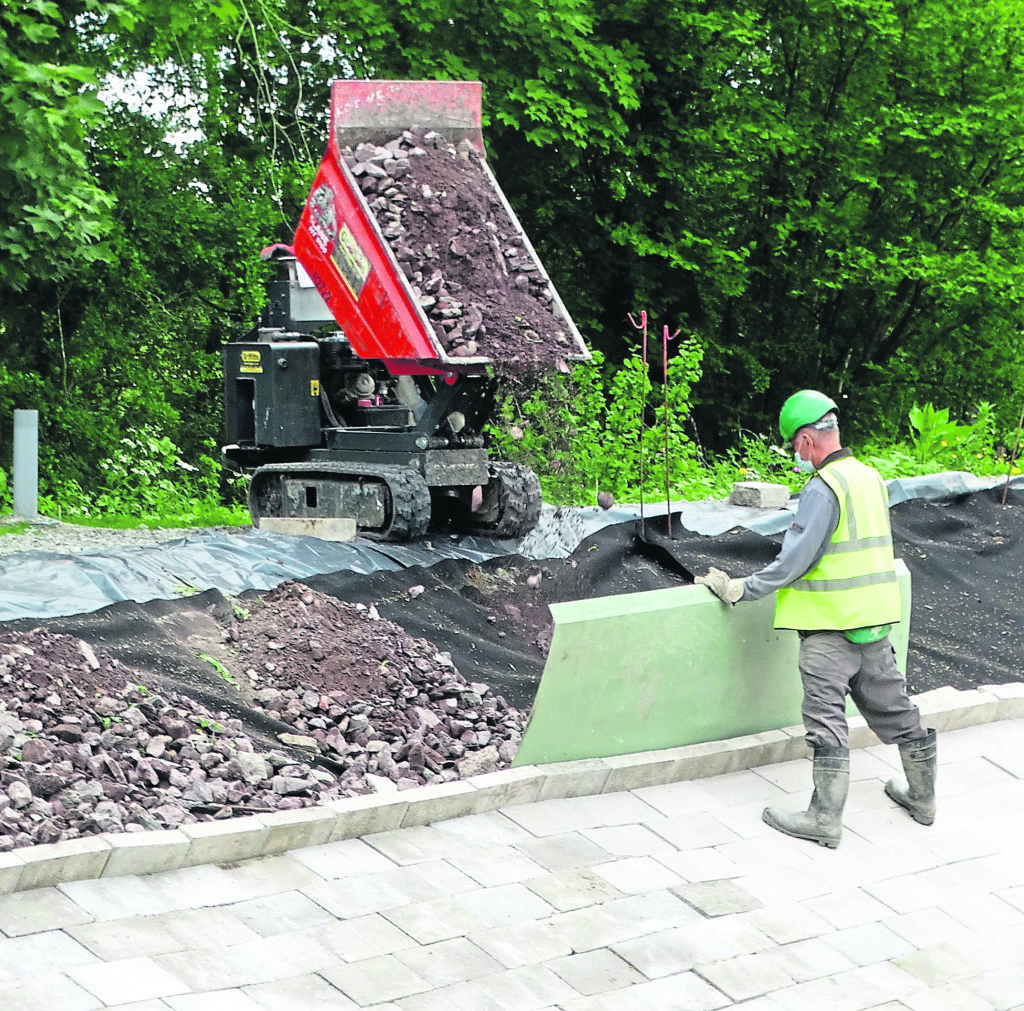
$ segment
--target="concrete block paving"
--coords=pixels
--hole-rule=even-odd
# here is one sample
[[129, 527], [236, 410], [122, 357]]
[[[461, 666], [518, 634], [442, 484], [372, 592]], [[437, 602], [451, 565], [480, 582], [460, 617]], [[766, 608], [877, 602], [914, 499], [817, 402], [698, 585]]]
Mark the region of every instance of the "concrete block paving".
[[[326, 843], [321, 818], [297, 819], [285, 827], [299, 840], [308, 822], [310, 846], [270, 856], [162, 870], [149, 875], [76, 880], [0, 896], [0, 1008], [21, 1011], [344, 1011], [355, 1007], [383, 1011], [614, 1011], [739, 1008], [745, 1011], [983, 1011], [1024, 1008], [1024, 871], [1019, 849], [1024, 828], [1024, 719], [1008, 719], [940, 733], [940, 809], [934, 827], [920, 827], [885, 798], [881, 788], [898, 765], [897, 751], [874, 744], [853, 754], [854, 777], [841, 847], [834, 852], [772, 832], [759, 819], [763, 803], [798, 808], [809, 796], [810, 763], [791, 760], [700, 779], [583, 797], [508, 792], [508, 799], [545, 798], [420, 826], [426, 803], [408, 826]], [[602, 766], [580, 763], [550, 790], [597, 789]], [[257, 836], [223, 829], [200, 837], [230, 839], [241, 856]], [[731, 768], [711, 754], [709, 768]]]

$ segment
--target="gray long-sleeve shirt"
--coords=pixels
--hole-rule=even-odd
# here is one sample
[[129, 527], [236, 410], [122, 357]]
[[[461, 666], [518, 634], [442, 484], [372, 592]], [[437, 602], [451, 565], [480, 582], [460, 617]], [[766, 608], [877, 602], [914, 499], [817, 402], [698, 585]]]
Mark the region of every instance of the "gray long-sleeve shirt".
[[[817, 565], [824, 553], [836, 529], [839, 519], [839, 505], [834, 493], [820, 477], [814, 476], [801, 492], [797, 512], [785, 534], [780, 552], [773, 562], [744, 580], [744, 592], [741, 600], [748, 601], [758, 600], [794, 582]], [[852, 454], [849, 449], [842, 449], [828, 456], [823, 464]]]

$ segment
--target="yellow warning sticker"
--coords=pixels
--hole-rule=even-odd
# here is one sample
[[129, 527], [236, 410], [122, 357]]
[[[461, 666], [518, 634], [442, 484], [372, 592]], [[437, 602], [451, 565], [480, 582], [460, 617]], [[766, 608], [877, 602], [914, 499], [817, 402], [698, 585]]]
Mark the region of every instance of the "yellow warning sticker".
[[310, 395], [313, 397], [319, 397], [320, 393], [320, 383], [318, 379], [310, 380]]
[[261, 366], [241, 365], [239, 370], [241, 373], [256, 374], [262, 374], [263, 370]]
[[354, 296], [357, 300], [371, 269], [371, 264], [346, 223], [340, 228], [336, 244], [331, 256], [342, 278], [348, 286]]
[[241, 350], [241, 359], [244, 364], [259, 364], [261, 360], [261, 352], [258, 350]]

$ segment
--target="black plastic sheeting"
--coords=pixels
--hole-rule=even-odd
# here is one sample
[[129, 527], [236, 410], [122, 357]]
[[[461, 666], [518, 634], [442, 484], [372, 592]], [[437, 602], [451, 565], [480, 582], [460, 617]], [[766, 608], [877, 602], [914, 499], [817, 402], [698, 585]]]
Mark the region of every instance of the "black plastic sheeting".
[[[538, 529], [520, 541], [441, 535], [412, 544], [382, 544], [362, 539], [346, 544], [305, 537], [292, 537], [253, 530], [236, 533], [209, 531], [154, 546], [116, 552], [64, 554], [30, 551], [0, 557], [0, 622], [26, 617], [44, 618], [90, 612], [116, 602], [170, 599], [211, 588], [233, 596], [250, 589], [267, 590], [283, 581], [345, 571], [360, 574], [431, 566], [448, 558], [474, 562], [513, 553], [532, 559], [563, 558], [572, 554], [583, 539], [610, 525], [631, 522], [638, 514], [637, 506], [624, 506], [605, 511], [595, 508], [545, 508]], [[720, 501], [673, 502], [670, 509], [688, 533], [715, 538], [736, 527], [766, 536], [785, 531], [798, 500], [794, 497], [784, 509], [768, 510], [736, 507]], [[1006, 482], [956, 472], [889, 482], [891, 502], [946, 499], [1002, 485]], [[646, 517], [665, 516], [665, 502], [645, 506]], [[1024, 488], [1024, 478], [1015, 478], [1013, 488]]]
[[362, 540], [350, 543], [337, 543], [309, 537], [290, 537], [251, 529], [235, 533], [207, 531], [154, 546], [117, 551], [59, 554], [34, 550], [0, 557], [0, 622], [25, 617], [48, 617], [88, 612], [116, 602], [170, 599], [213, 588], [233, 596], [250, 589], [267, 590], [285, 581], [343, 569], [359, 573], [402, 569], [412, 565], [429, 565], [450, 557], [479, 560], [516, 550], [515, 541], [465, 537], [457, 542], [445, 538], [408, 545], [386, 545]]
[[[374, 603], [381, 616], [448, 651], [466, 679], [484, 681], [515, 706], [529, 706], [544, 668], [545, 652], [536, 630], [547, 614], [547, 603], [657, 589], [687, 582], [646, 553], [635, 540], [633, 519], [593, 531], [582, 540], [570, 558], [537, 561], [506, 554], [487, 559], [449, 558], [433, 563], [361, 573], [348, 568], [303, 578], [315, 589], [352, 602]], [[960, 689], [1022, 680], [1024, 657], [1024, 489], [1011, 489], [1004, 507], [1001, 488], [939, 500], [907, 499], [891, 509], [895, 550], [911, 570], [913, 599], [907, 681], [913, 693], [947, 685]], [[45, 622], [50, 631], [76, 634], [140, 671], [147, 681], [166, 683], [225, 708], [231, 698], [190, 644], [196, 633], [217, 635], [216, 618], [230, 613], [231, 606], [218, 591], [178, 600], [116, 603], [94, 613], [52, 618]], [[746, 575], [772, 560], [783, 535], [765, 536], [739, 526], [711, 538], [681, 528], [676, 523], [674, 548], [695, 573], [715, 564], [735, 576]], [[0, 627], [27, 629], [40, 622], [34, 617]], [[518, 615], [530, 610], [529, 620], [507, 618], [507, 607], [515, 603]], [[541, 575], [537, 588], [526, 589], [528, 575]], [[407, 591], [417, 584], [425, 589], [414, 598]], [[256, 727], [269, 736], [275, 727]]]

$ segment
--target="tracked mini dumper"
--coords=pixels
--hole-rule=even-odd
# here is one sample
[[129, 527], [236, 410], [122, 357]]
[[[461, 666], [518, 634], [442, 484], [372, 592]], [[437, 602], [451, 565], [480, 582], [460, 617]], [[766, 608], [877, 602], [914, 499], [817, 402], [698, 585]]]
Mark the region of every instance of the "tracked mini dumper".
[[278, 270], [259, 328], [225, 348], [225, 457], [235, 466], [252, 472], [248, 504], [255, 527], [339, 538], [360, 535], [383, 541], [415, 540], [432, 527], [499, 537], [521, 537], [536, 525], [541, 507], [539, 481], [530, 469], [490, 458], [483, 431], [493, 414], [499, 375], [508, 363], [461, 348], [450, 354], [424, 310], [422, 291], [413, 288], [345, 156], [360, 145], [380, 145], [413, 128], [435, 131], [452, 144], [470, 143], [480, 155], [479, 167], [510, 222], [532, 275], [546, 282], [548, 306], [567, 336], [566, 361], [589, 359], [589, 353], [516, 217], [484, 161], [480, 115], [481, 86], [475, 82], [338, 81], [332, 85], [330, 138], [291, 245], [264, 249], [264, 258], [276, 261]]

